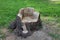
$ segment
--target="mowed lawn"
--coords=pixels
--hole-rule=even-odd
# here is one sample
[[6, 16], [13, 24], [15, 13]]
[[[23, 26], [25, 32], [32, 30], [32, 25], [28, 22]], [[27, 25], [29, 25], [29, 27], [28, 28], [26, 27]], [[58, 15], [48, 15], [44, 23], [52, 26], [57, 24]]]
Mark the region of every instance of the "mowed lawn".
[[60, 4], [54, 4], [49, 1], [44, 0], [46, 1], [39, 0], [0, 0], [0, 27], [6, 27], [9, 23], [9, 22], [15, 18], [17, 13], [18, 13], [19, 9], [25, 7], [34, 7], [35, 9], [41, 13], [41, 15], [46, 16], [56, 17], [60, 17]]
[[[57, 23], [60, 23], [60, 3], [56, 2], [58, 3], [53, 2], [49, 0], [0, 0], [0, 28], [7, 28], [12, 20], [14, 20], [20, 8], [27, 7], [31, 7], [35, 8], [35, 10], [40, 12], [41, 16], [41, 20], [42, 18], [43, 17], [48, 17], [55, 18]], [[60, 28], [60, 27], [59, 26], [59, 28]], [[60, 37], [60, 36], [59, 35], [59, 37]]]

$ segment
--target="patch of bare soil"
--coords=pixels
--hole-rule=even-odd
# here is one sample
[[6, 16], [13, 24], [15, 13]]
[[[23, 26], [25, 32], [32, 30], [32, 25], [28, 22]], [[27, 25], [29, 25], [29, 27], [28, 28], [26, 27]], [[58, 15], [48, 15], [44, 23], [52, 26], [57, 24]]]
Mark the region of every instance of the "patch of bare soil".
[[43, 29], [42, 30], [36, 31], [30, 36], [26, 38], [17, 37], [17, 36], [13, 34], [15, 33], [10, 33], [8, 29], [4, 28], [6, 29], [1, 29], [4, 34], [5, 32], [6, 37], [5, 40], [53, 40], [51, 36], [47, 34], [50, 32], [51, 33], [55, 33], [53, 34], [57, 33], [56, 29], [55, 28], [56, 25], [57, 27], [56, 23], [53, 22], [52, 24], [52, 22], [46, 23], [43, 22], [42, 25], [43, 23]]
[[16, 36], [13, 34], [11, 34], [7, 36], [5, 40], [16, 40]]
[[[47, 25], [43, 23], [43, 29], [42, 30], [36, 31], [32, 35], [26, 38], [17, 37], [16, 35], [14, 35], [14, 33], [10, 33], [8, 29], [1, 29], [3, 33], [5, 33], [6, 37], [5, 40], [52, 40], [52, 37], [48, 35], [48, 33], [47, 33], [49, 31], [47, 27], [45, 27]], [[47, 30], [48, 30], [48, 31]], [[46, 31], [47, 31], [47, 32]]]
[[44, 31], [40, 30], [41, 31], [37, 31], [33, 33], [34, 34], [26, 38], [24, 38], [18, 37], [12, 33], [7, 36], [6, 39], [7, 40], [52, 40], [52, 37], [51, 37], [46, 33]]
[[6, 33], [8, 30], [5, 28], [1, 28], [3, 29], [0, 29], [2, 33]]
[[15, 35], [13, 34], [15, 33], [10, 33], [8, 29], [4, 28], [5, 29], [1, 29], [4, 34], [5, 32], [6, 38], [3, 40], [52, 40], [52, 37], [47, 34], [49, 33], [47, 33], [42, 29], [43, 30], [36, 31], [30, 36], [26, 38], [22, 38]]
[[[51, 20], [46, 17], [44, 20], [44, 18], [42, 19], [43, 23], [42, 21], [43, 29], [42, 30], [36, 31], [30, 36], [26, 38], [16, 37], [18, 36], [14, 35], [14, 33], [7, 32], [10, 30], [6, 29], [2, 29], [2, 32], [6, 34], [6, 36], [5, 40], [53, 40], [53, 38], [49, 35], [47, 34], [50, 33], [56, 34], [54, 33], [60, 34], [60, 30], [59, 32], [60, 29], [56, 27], [60, 24], [58, 23], [57, 23], [55, 19], [53, 19]], [[54, 40], [55, 40], [55, 39], [54, 38]]]
[[10, 33], [8, 29], [2, 29], [2, 32], [6, 34], [6, 36], [5, 40], [52, 40], [52, 37], [48, 35], [49, 34], [45, 31], [47, 30], [45, 26], [46, 26], [46, 24], [42, 24], [44, 25], [42, 30], [36, 31], [30, 36], [26, 38], [22, 38], [15, 35], [13, 34], [15, 33]]

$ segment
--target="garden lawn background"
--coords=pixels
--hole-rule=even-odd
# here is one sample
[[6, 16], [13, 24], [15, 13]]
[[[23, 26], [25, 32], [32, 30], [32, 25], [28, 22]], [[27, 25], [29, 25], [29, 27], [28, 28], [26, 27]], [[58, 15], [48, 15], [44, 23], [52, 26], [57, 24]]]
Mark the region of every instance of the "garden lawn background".
[[[15, 19], [18, 12], [20, 11], [18, 10], [24, 7], [31, 7], [35, 8], [35, 10], [40, 12], [42, 18], [43, 17], [48, 17], [55, 18], [58, 24], [58, 21], [60, 24], [60, 2], [53, 2], [49, 0], [0, 0], [0, 28], [7, 28], [9, 25], [11, 21]], [[60, 27], [59, 26], [59, 28], [60, 28]]]

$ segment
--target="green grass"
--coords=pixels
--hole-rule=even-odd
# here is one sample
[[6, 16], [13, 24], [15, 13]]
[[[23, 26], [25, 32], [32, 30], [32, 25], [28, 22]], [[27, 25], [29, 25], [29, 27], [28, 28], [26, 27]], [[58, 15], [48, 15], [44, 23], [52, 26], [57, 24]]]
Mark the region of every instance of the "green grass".
[[53, 37], [54, 38], [56, 39], [54, 40], [59, 40], [60, 38], [60, 34], [56, 34], [50, 33], [48, 34]]
[[[60, 19], [58, 18], [48, 16], [47, 18], [46, 16], [41, 16], [41, 19], [42, 19], [43, 23], [45, 23], [45, 25], [42, 26], [45, 27], [45, 30], [44, 31], [47, 32], [53, 38], [53, 40], [60, 40], [60, 21], [59, 21]], [[49, 30], [47, 31], [47, 30]], [[45, 26], [46, 26], [46, 27]]]
[[41, 14], [41, 16], [52, 17], [56, 18], [56, 22], [59, 22], [60, 24], [60, 2], [57, 2], [57, 4], [48, 0], [43, 1], [45, 0], [0, 0], [0, 28], [1, 28], [5, 27], [4, 28], [8, 27], [10, 22], [15, 19], [16, 16], [20, 8], [27, 7], [34, 7], [37, 12], [38, 10]]
[[4, 39], [6, 36], [5, 34], [1, 32], [1, 29], [0, 32], [0, 40]]
[[48, 1], [38, 0], [0, 0], [0, 27], [2, 27], [3, 25], [3, 27], [7, 26], [10, 21], [14, 19], [20, 8], [27, 7], [34, 7], [37, 11], [41, 12], [41, 15], [46, 16], [59, 17], [60, 17], [60, 4], [53, 4]]

